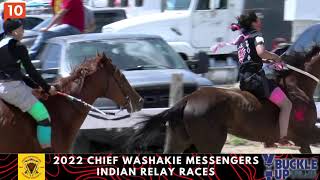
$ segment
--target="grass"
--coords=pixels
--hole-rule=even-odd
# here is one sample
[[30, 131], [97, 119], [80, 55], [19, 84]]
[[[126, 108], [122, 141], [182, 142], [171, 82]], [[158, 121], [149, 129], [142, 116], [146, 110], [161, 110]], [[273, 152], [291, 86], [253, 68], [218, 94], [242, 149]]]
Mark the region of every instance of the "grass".
[[248, 145], [249, 142], [246, 140], [232, 135], [228, 135], [228, 137], [226, 143], [227, 144], [235, 146]]

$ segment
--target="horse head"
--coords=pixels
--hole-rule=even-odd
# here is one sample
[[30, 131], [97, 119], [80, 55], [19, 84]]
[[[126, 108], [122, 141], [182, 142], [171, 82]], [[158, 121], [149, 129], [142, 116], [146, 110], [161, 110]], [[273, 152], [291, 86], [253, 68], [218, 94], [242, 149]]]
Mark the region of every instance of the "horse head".
[[125, 77], [118, 68], [113, 65], [111, 59], [104, 54], [101, 55], [97, 53], [96, 57], [85, 61], [78, 68], [73, 71], [69, 77], [60, 79], [57, 84], [58, 89], [62, 91], [67, 93], [76, 95], [80, 93], [85, 89], [87, 89], [88, 94], [95, 94], [99, 97], [103, 97], [111, 99], [121, 107], [126, 109], [130, 113], [138, 111], [142, 109], [143, 103], [143, 99], [131, 86]]
[[129, 113], [138, 111], [142, 109], [144, 100], [143, 99], [135, 90], [129, 83], [128, 81], [122, 73], [117, 67], [112, 64], [112, 60], [109, 58], [103, 53], [102, 55], [97, 54], [98, 62], [98, 66], [100, 66], [101, 72], [106, 74], [105, 75], [96, 77], [101, 79], [101, 82], [103, 82], [105, 78], [102, 77], [109, 77], [107, 82], [103, 85], [105, 85], [105, 90], [103, 94], [104, 97], [112, 99], [122, 107], [125, 107]]
[[[320, 53], [320, 47], [316, 46], [309, 50], [311, 51], [300, 53], [292, 53], [289, 55], [285, 55], [283, 58], [286, 63], [305, 71], [318, 78], [320, 77], [320, 56], [319, 51]], [[290, 77], [294, 77], [296, 80], [298, 87], [302, 89], [309, 97], [313, 97], [313, 94], [315, 89], [317, 85], [317, 82], [305, 75], [298, 73], [292, 73]]]

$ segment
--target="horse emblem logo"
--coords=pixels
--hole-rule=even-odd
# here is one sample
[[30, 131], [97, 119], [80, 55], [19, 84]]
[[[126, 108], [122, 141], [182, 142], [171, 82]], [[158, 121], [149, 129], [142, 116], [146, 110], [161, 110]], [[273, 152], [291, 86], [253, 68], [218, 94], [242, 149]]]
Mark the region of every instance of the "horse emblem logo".
[[24, 170], [25, 168], [24, 175], [27, 176], [29, 178], [37, 177], [39, 174], [39, 170], [38, 172], [39, 166], [38, 168], [39, 162], [40, 160], [37, 158], [31, 157], [27, 159], [24, 162]]
[[19, 154], [18, 160], [19, 165], [18, 174], [19, 174], [18, 178], [19, 180], [26, 179], [44, 179], [45, 175], [45, 167], [44, 169], [45, 159], [44, 154], [29, 154], [31, 155], [25, 154]]

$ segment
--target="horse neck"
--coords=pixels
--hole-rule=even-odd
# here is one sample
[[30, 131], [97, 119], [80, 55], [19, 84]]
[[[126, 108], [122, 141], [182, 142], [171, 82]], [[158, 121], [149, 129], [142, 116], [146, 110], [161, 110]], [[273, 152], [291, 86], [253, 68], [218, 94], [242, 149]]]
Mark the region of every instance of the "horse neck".
[[[312, 99], [315, 92], [315, 90], [317, 86], [317, 82], [311, 78], [307, 76], [303, 75], [300, 74], [298, 77], [298, 82], [299, 88], [305, 92], [308, 97]], [[310, 71], [306, 71], [309, 73], [313, 75], [318, 78], [320, 78], [320, 56], [319, 59], [315, 61], [311, 64], [309, 65], [312, 67]]]
[[[101, 86], [97, 85], [95, 78], [89, 77], [84, 80], [83, 85], [84, 86], [80, 87], [79, 86], [80, 90], [79, 92], [77, 87], [75, 90], [70, 93], [74, 95], [74, 96], [89, 104], [93, 104], [94, 101], [101, 95], [100, 90], [101, 89], [97, 88]], [[90, 109], [86, 107], [83, 105], [79, 104], [77, 107], [73, 107], [77, 109], [76, 110], [75, 113], [79, 113], [80, 110], [81, 112], [81, 114], [85, 114], [85, 116], [87, 115]], [[80, 124], [79, 127], [80, 127], [84, 120], [85, 119], [80, 119], [78, 123], [76, 124]], [[74, 121], [73, 122], [74, 124]]]
[[[61, 111], [66, 113], [67, 115], [60, 116], [61, 118], [56, 121], [56, 127], [58, 127], [57, 131], [57, 139], [55, 139], [59, 152], [65, 152], [69, 151], [78, 131], [83, 123], [90, 109], [81, 104], [76, 102], [72, 102], [63, 100], [64, 103], [61, 102], [61, 107], [64, 107]], [[89, 104], [91, 104], [98, 98], [100, 94], [99, 89], [96, 82], [93, 78], [87, 78], [84, 82], [82, 88], [77, 93], [77, 90], [70, 92], [70, 94], [84, 101]]]
[[299, 75], [299, 78], [297, 79], [298, 83], [298, 87], [311, 99], [313, 98], [314, 94], [317, 84], [314, 80], [308, 77], [303, 75]]
[[[74, 96], [80, 99], [89, 104], [93, 104], [94, 101], [98, 98], [99, 94], [98, 89], [92, 87], [96, 87], [98, 86], [94, 85], [94, 81], [90, 80], [85, 80], [83, 86], [80, 91], [76, 93], [77, 92], [72, 92], [70, 93], [75, 95]], [[75, 91], [77, 91], [76, 89]]]

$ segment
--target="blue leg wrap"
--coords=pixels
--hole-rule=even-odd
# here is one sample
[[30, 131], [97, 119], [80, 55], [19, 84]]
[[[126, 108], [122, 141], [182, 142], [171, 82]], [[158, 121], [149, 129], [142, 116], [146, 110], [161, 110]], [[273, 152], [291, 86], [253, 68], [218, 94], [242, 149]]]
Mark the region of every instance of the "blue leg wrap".
[[41, 145], [51, 145], [51, 128], [50, 126], [46, 126], [38, 125], [37, 128], [37, 136], [38, 140]]

